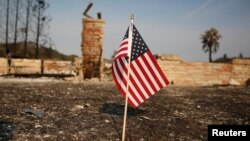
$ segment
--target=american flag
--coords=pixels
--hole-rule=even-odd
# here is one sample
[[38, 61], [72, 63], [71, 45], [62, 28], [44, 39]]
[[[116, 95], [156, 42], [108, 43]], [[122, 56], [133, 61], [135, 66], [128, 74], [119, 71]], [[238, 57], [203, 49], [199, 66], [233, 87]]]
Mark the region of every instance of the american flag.
[[[130, 105], [135, 108], [137, 107], [151, 96], [155, 94], [158, 91], [169, 83], [169, 82], [160, 68], [156, 60], [144, 41], [135, 26], [133, 25], [131, 50], [129, 47], [129, 29], [128, 29], [122, 42], [121, 42], [119, 50], [116, 53], [112, 66], [112, 70], [113, 78], [116, 84], [120, 91], [124, 96], [128, 95], [128, 101]], [[128, 59], [130, 54], [130, 68], [129, 75], [128, 74], [129, 61]], [[128, 84], [128, 93], [127, 90], [127, 82]]]

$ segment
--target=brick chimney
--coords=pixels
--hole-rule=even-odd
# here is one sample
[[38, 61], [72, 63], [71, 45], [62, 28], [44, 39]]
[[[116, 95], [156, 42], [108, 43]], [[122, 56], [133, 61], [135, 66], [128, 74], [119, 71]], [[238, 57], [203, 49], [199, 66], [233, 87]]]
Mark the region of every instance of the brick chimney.
[[89, 78], [102, 78], [103, 64], [103, 59], [102, 55], [103, 49], [103, 42], [104, 34], [103, 30], [105, 22], [101, 19], [83, 18], [82, 22], [83, 26], [82, 35], [82, 43], [81, 43], [83, 59], [83, 75], [84, 79]]

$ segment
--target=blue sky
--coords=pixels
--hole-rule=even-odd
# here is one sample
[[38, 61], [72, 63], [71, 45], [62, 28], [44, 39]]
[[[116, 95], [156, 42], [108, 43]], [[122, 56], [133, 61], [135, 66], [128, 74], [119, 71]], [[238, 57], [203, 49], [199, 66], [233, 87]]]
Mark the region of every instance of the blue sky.
[[[156, 0], [91, 0], [94, 4], [88, 14], [96, 18], [96, 13], [101, 11], [103, 17], [106, 23], [104, 30], [104, 58], [110, 58], [114, 51], [118, 49], [120, 43], [130, 22], [131, 13], [135, 15], [135, 24], [148, 46], [154, 54], [178, 54], [186, 61], [208, 61], [208, 54], [203, 52], [200, 37], [203, 32], [209, 28], [214, 27], [218, 29], [223, 38], [220, 41], [220, 48], [216, 54], [213, 54], [213, 58], [217, 58], [222, 56], [226, 53], [230, 57], [237, 56], [241, 53], [245, 56], [250, 57], [250, 0]], [[50, 0], [50, 7], [48, 11], [52, 17], [50, 33], [55, 44], [54, 48], [61, 52], [68, 54], [75, 54], [81, 56], [81, 49], [80, 45], [81, 41], [82, 19], [82, 13], [90, 1], [88, 0]]]

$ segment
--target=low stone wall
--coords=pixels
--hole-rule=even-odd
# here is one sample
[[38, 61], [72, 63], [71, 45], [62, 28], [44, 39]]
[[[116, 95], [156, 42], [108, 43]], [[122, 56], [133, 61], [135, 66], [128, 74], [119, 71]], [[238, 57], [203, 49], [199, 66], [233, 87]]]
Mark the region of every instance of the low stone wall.
[[[183, 62], [180, 58], [180, 56], [172, 55], [158, 55], [157, 60], [160, 66], [166, 75], [171, 84], [175, 85], [200, 86], [223, 85], [244, 85], [250, 81], [250, 59], [233, 59], [231, 63], [217, 63], [195, 62]], [[58, 75], [76, 75], [83, 76], [81, 68], [82, 68], [81, 59], [79, 59], [73, 63], [69, 61], [42, 60], [30, 59], [12, 59], [10, 68], [5, 58], [0, 58], [0, 75], [12, 74], [14, 75], [18, 74], [20, 75], [25, 74]]]
[[247, 81], [249, 84], [250, 78], [250, 59], [246, 60], [238, 59], [234, 59], [232, 62], [232, 78], [237, 81], [241, 84], [245, 84]]
[[4, 58], [0, 58], [0, 75], [6, 75], [8, 72], [8, 66], [7, 59]]
[[250, 60], [242, 59], [234, 59], [231, 63], [227, 64], [223, 63], [216, 63], [194, 62], [182, 62], [179, 56], [171, 55], [158, 55], [157, 60], [160, 66], [163, 70], [170, 82], [175, 85], [196, 85], [200, 86], [219, 85], [245, 85], [246, 83], [250, 78]]
[[73, 69], [73, 65], [71, 61], [62, 61], [48, 60], [44, 60], [43, 63], [43, 74], [57, 74], [70, 75], [74, 74], [75, 76], [75, 73]]
[[10, 74], [41, 74], [41, 60], [37, 59], [12, 59], [11, 62], [10, 70]]
[[76, 70], [77, 66], [76, 66], [70, 61], [60, 61], [50, 60], [30, 59], [13, 59], [11, 60], [11, 64], [9, 67], [6, 58], [0, 58], [0, 75], [8, 75], [6, 74], [15, 75], [33, 75], [37, 74], [42, 75], [76, 75]]

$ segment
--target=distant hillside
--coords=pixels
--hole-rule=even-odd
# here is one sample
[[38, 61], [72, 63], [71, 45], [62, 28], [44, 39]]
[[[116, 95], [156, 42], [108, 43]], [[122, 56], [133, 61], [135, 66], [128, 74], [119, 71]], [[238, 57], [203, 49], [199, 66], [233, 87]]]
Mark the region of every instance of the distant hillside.
[[[33, 42], [28, 42], [27, 49], [26, 57], [25, 57], [24, 52], [24, 43], [22, 42], [18, 42], [17, 45], [16, 49], [14, 49], [14, 44], [9, 44], [9, 50], [11, 51], [12, 57], [12, 58], [35, 58], [35, 43]], [[74, 61], [74, 57], [75, 58], [79, 56], [73, 55], [66, 55], [62, 53], [61, 53], [56, 50], [50, 48], [44, 47], [40, 47], [39, 50], [39, 54], [38, 58], [41, 59], [46, 59], [63, 60]], [[1, 43], [0, 44], [0, 57], [6, 57], [5, 50], [5, 44]]]

